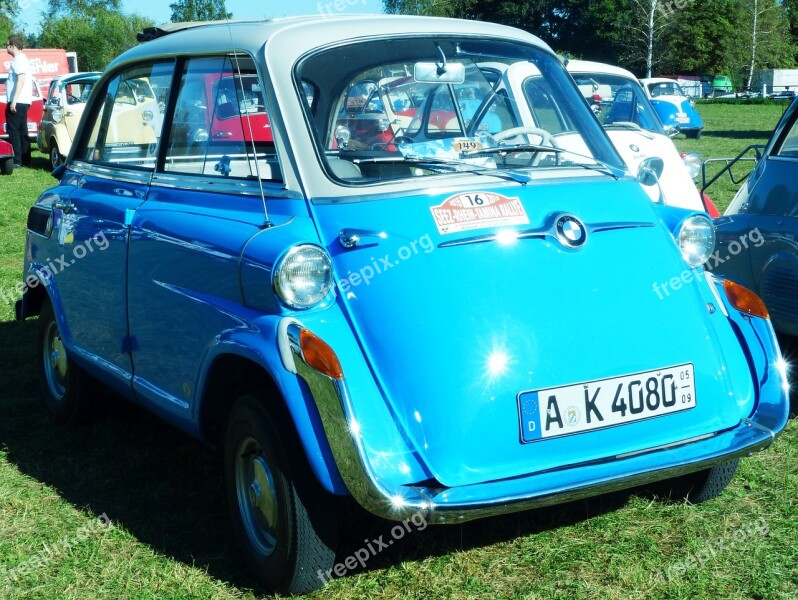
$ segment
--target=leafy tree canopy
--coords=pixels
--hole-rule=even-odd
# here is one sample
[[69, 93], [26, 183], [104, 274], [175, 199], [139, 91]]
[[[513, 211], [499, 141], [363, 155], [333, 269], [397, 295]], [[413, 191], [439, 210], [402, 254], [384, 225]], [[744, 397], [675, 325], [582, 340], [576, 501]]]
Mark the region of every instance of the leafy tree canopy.
[[226, 10], [225, 0], [177, 0], [176, 2], [169, 5], [172, 11], [171, 22], [181, 22], [204, 21], [223, 20], [232, 18], [232, 13]]

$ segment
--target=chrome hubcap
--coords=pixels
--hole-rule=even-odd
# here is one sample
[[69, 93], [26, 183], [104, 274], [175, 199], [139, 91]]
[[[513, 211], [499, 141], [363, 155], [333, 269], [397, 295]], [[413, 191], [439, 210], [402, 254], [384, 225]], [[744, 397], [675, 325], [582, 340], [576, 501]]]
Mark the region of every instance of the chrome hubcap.
[[45, 373], [49, 389], [54, 398], [58, 400], [62, 399], [66, 393], [66, 385], [68, 370], [68, 361], [66, 352], [56, 324], [54, 322], [49, 325], [45, 338], [43, 350]]
[[250, 540], [260, 554], [269, 555], [275, 550], [278, 521], [278, 503], [273, 473], [257, 441], [252, 438], [247, 438], [239, 445], [236, 468], [236, 489], [239, 507], [245, 529]]

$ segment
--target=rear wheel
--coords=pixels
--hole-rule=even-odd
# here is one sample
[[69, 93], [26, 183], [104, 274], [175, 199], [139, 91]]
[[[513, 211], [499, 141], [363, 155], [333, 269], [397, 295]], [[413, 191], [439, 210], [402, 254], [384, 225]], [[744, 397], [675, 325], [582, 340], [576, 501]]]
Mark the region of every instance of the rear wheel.
[[40, 312], [38, 326], [38, 340], [40, 376], [43, 387], [45, 408], [52, 418], [59, 422], [76, 424], [86, 419], [92, 411], [94, 395], [96, 391], [93, 387], [99, 385], [86, 375], [68, 356], [50, 301], [45, 299]]
[[60, 165], [63, 161], [63, 157], [59, 151], [55, 138], [50, 141], [50, 153], [49, 151], [51, 167], [54, 169]]
[[4, 175], [12, 175], [14, 168], [14, 161], [13, 157], [9, 157], [3, 160], [2, 167], [2, 171]]
[[227, 495], [235, 536], [244, 559], [261, 584], [269, 590], [293, 594], [307, 593], [324, 585], [326, 572], [334, 565], [337, 532], [335, 500], [319, 486], [303, 458], [303, 451], [286, 431], [286, 427], [275, 422], [265, 408], [263, 400], [253, 395], [243, 395], [236, 403], [229, 418], [225, 442], [225, 474]]
[[681, 500], [685, 499], [695, 504], [701, 503], [719, 496], [726, 488], [732, 480], [738, 468], [739, 459], [735, 459], [708, 469], [663, 482], [670, 494], [672, 500]]
[[686, 136], [691, 139], [700, 139], [700, 138], [702, 134], [702, 130], [692, 130], [694, 131], [690, 131], [686, 132]]

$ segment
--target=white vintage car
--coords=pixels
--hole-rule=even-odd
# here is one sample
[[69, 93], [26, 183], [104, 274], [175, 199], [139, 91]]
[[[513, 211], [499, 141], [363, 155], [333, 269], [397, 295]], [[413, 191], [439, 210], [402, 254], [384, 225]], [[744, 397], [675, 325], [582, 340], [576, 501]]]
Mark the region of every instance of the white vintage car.
[[[631, 171], [636, 173], [642, 161], [653, 156], [661, 158], [665, 163], [660, 181], [661, 191], [665, 204], [700, 210], [705, 209], [700, 193], [697, 189], [694, 180], [700, 173], [701, 158], [694, 154], [680, 155], [641, 86], [631, 72], [618, 67], [602, 63], [578, 60], [571, 60], [565, 66], [576, 82], [581, 92], [603, 125], [614, 145]], [[652, 200], [657, 201], [660, 192], [656, 186], [644, 187]]]

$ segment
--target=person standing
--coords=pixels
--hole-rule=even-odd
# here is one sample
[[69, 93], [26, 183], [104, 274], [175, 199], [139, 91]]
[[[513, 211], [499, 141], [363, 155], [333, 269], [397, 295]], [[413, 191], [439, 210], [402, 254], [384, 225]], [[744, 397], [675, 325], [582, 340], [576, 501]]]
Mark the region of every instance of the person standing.
[[8, 37], [7, 50], [13, 59], [9, 69], [9, 74], [7, 84], [7, 101], [5, 115], [9, 140], [13, 148], [15, 167], [30, 164], [30, 146], [27, 127], [27, 113], [33, 98], [33, 87], [31, 66], [27, 56], [22, 51], [24, 44], [22, 38], [16, 34]]

